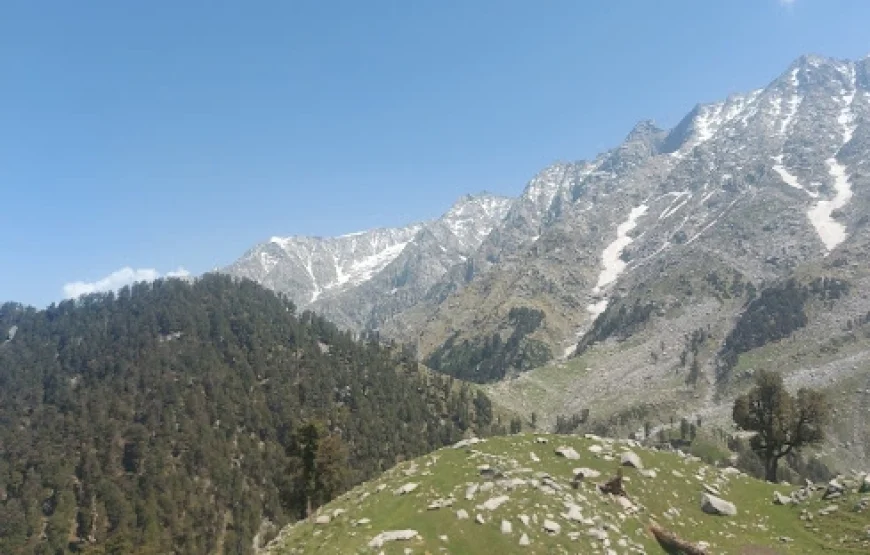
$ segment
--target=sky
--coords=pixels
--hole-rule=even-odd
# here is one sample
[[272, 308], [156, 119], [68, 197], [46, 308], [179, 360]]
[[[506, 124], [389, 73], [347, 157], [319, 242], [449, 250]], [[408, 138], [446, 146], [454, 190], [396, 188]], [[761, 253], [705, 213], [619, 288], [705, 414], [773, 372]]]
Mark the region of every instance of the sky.
[[859, 0], [576, 1], [476, 0], [297, 0], [289, 1], [151, 0], [147, 2], [4, 0], [0, 5], [0, 299], [42, 306], [63, 298], [162, 275], [198, 274], [230, 263], [255, 244], [275, 235], [333, 235], [438, 217], [462, 194], [484, 191], [516, 196], [531, 177], [553, 161], [588, 159], [618, 144], [638, 120], [651, 119], [663, 127], [673, 127], [694, 105], [766, 85], [803, 53], [855, 59], [870, 53], [870, 2]]

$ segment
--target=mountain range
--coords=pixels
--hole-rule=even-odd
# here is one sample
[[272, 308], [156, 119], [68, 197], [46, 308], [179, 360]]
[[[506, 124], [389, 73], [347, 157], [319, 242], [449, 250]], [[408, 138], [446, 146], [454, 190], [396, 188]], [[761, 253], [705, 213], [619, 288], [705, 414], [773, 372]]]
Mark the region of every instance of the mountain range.
[[436, 369], [477, 381], [492, 381], [492, 372], [475, 376], [475, 369], [502, 366], [496, 377], [514, 377], [489, 386], [492, 395], [510, 408], [550, 419], [589, 408], [606, 425], [642, 426], [644, 418], [662, 421], [667, 413], [690, 412], [724, 418], [726, 403], [759, 366], [773, 365], [788, 373], [790, 383], [819, 385], [850, 394], [843, 402], [844, 421], [865, 427], [843, 429], [839, 446], [863, 462], [870, 456], [866, 417], [858, 409], [870, 407], [870, 351], [867, 347], [868, 233], [870, 203], [870, 58], [843, 61], [807, 54], [764, 87], [694, 107], [673, 129], [663, 129], [648, 120], [636, 124], [622, 143], [590, 160], [555, 163], [530, 180], [520, 196], [512, 199], [483, 194], [464, 197], [438, 220], [334, 238], [275, 238], [254, 247], [224, 271], [252, 278], [352, 330], [377, 330], [384, 336], [415, 347], [420, 358]]

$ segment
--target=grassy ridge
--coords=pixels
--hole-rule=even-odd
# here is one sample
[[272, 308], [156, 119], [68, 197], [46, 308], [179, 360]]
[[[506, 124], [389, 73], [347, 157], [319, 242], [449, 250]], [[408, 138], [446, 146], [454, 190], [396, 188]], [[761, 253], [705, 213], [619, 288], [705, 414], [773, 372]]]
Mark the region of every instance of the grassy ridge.
[[[319, 514], [332, 516], [328, 524], [301, 523], [286, 529], [270, 547], [270, 553], [403, 553], [407, 547], [414, 553], [548, 553], [605, 552], [605, 542], [590, 535], [590, 529], [606, 530], [608, 544], [619, 553], [663, 552], [646, 529], [653, 520], [691, 542], [707, 542], [711, 553], [746, 553], [746, 549], [768, 547], [775, 553], [867, 553], [870, 548], [870, 511], [852, 512], [856, 501], [869, 494], [848, 494], [838, 502], [823, 501], [817, 496], [800, 506], [779, 506], [772, 503], [774, 490], [789, 494], [789, 486], [775, 486], [741, 475], [734, 475], [677, 454], [644, 450], [626, 442], [563, 436], [520, 435], [493, 438], [466, 448], [446, 448], [398, 466], [378, 478], [355, 489], [324, 507]], [[630, 448], [642, 458], [646, 471], [625, 467], [626, 489], [635, 509], [626, 510], [611, 496], [600, 494], [595, 485], [615, 473], [622, 452]], [[705, 485], [717, 487], [723, 498], [736, 504], [738, 513], [733, 517], [705, 515], [699, 504]], [[381, 531], [415, 529], [419, 538], [388, 543], [378, 550], [367, 545]], [[601, 478], [583, 481], [576, 490], [569, 484], [575, 467], [589, 467], [602, 473]], [[478, 468], [488, 464], [505, 474], [490, 487]], [[571, 461], [555, 454], [555, 447], [572, 446], [581, 457]], [[493, 511], [480, 506], [486, 501], [505, 494], [509, 499]], [[543, 529], [543, 519], [549, 519], [562, 526], [559, 534], [549, 535]], [[585, 523], [566, 518], [568, 503], [575, 504]], [[434, 500], [454, 498], [451, 508], [427, 509]], [[468, 484], [493, 488], [465, 499]], [[399, 496], [393, 491], [408, 483], [419, 484], [413, 492]], [[540, 486], [544, 473], [549, 474], [559, 491]], [[836, 503], [838, 511], [826, 516], [818, 516], [819, 509]], [[803, 509], [814, 515], [811, 523], [800, 519]], [[520, 535], [527, 534], [531, 545], [520, 547]], [[502, 533], [502, 521], [511, 522], [511, 533]], [[456, 518], [460, 508], [468, 513], [469, 519]], [[536, 442], [536, 436], [548, 439], [546, 444]], [[484, 518], [484, 524], [475, 523], [477, 514]], [[592, 453], [595, 445], [601, 446], [601, 453]], [[530, 517], [526, 526], [520, 515]]]

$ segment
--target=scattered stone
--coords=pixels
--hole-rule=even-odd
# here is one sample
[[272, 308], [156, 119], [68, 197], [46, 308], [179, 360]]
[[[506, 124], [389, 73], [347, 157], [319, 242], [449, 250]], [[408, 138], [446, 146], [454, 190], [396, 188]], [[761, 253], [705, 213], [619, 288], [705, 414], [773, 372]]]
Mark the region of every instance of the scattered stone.
[[620, 465], [625, 466], [632, 467], [638, 469], [643, 469], [643, 464], [640, 458], [637, 454], [632, 451], [627, 451], [623, 452], [620, 458]]
[[544, 444], [548, 443], [548, 439], [546, 438], [540, 437], [536, 437], [536, 443], [540, 444]]
[[555, 455], [563, 457], [567, 459], [575, 460], [580, 458], [579, 454], [571, 447], [561, 446], [555, 450]]
[[733, 516], [737, 514], [737, 509], [734, 504], [725, 500], [710, 494], [704, 493], [701, 498], [701, 508], [705, 513], [709, 514], [727, 516]]
[[326, 525], [330, 523], [331, 519], [332, 518], [328, 515], [320, 515], [316, 517], [315, 522], [316, 525]]
[[530, 459], [534, 462], [540, 462], [540, 458], [533, 452], [530, 452]]
[[819, 516], [826, 516], [839, 510], [839, 509], [838, 505], [836, 505], [832, 504], [818, 511]]
[[721, 493], [717, 487], [713, 485], [707, 484], [703, 484], [702, 488], [703, 486], [704, 491], [708, 493], [714, 495], [719, 496], [722, 494]]
[[603, 451], [603, 447], [602, 446], [597, 444], [593, 444], [588, 447], [588, 451], [592, 453], [597, 454], [601, 453]]
[[530, 520], [528, 516], [524, 514], [519, 514], [521, 515], [518, 515], [519, 520], [526, 526], [529, 526]]
[[486, 510], [493, 511], [497, 509], [501, 505], [509, 500], [509, 496], [504, 495], [492, 498], [491, 498], [484, 502], [480, 507]]
[[584, 518], [579, 506], [573, 503], [566, 503], [567, 512], [560, 515], [567, 520], [578, 522], [583, 522]]
[[485, 520], [483, 516], [482, 515], [478, 513], [475, 518], [475, 522], [482, 525], [483, 524], [485, 524]]
[[385, 484], [379, 484], [376, 489], [378, 493], [386, 489], [387, 485]]
[[452, 446], [457, 449], [466, 447], [480, 443], [482, 440], [476, 437], [472, 437], [474, 438], [465, 439], [458, 442]]
[[391, 531], [382, 532], [373, 538], [368, 544], [370, 548], [377, 549], [381, 548], [386, 543], [394, 541], [406, 541], [419, 538], [419, 533], [415, 530], [397, 530]]
[[822, 499], [832, 499], [840, 497], [845, 491], [845, 487], [841, 484], [835, 479], [832, 479], [828, 484]]
[[500, 528], [502, 534], [509, 535], [512, 533], [512, 523], [506, 520], [502, 520]]
[[520, 546], [529, 546], [531, 542], [527, 534], [525, 533], [524, 532], [520, 538], [519, 543]]
[[684, 475], [680, 472], [676, 470], [672, 470], [671, 473], [674, 477], [679, 478], [684, 478]]
[[394, 491], [395, 495], [404, 495], [412, 492], [417, 488], [419, 484], [411, 482], [404, 485]]
[[865, 474], [861, 482], [859, 489], [859, 493], [870, 493], [870, 474]]
[[371, 523], [371, 520], [368, 518], [362, 518], [355, 521], [354, 526], [358, 526], [367, 525]]
[[459, 509], [456, 513], [457, 519], [460, 520], [465, 520], [469, 518], [469, 516], [468, 512], [464, 509]]
[[485, 482], [480, 488], [479, 492], [487, 492], [492, 490], [494, 486], [493, 482]]
[[642, 469], [640, 472], [641, 475], [647, 478], [655, 479], [657, 477], [657, 473], [656, 470], [652, 469]]
[[447, 535], [440, 535], [439, 538], [439, 540], [446, 543], [447, 542], [449, 542], [449, 539]]
[[773, 503], [777, 505], [789, 505], [794, 503], [794, 500], [790, 497], [785, 496], [775, 490], [773, 497]]
[[472, 500], [477, 492], [479, 488], [479, 484], [475, 483], [470, 485], [466, 488], [465, 497], [466, 500]]
[[726, 467], [719, 472], [724, 475], [738, 475], [742, 473], [739, 469], [732, 467]]
[[601, 477], [601, 472], [593, 469], [584, 467], [574, 468], [573, 470], [574, 478], [582, 480], [583, 479], [595, 479]]
[[332, 518], [337, 518], [342, 515], [346, 513], [346, 510], [342, 508], [338, 508], [333, 511]]
[[608, 533], [606, 530], [599, 528], [592, 528], [588, 530], [587, 534], [591, 537], [601, 542], [608, 540]]
[[559, 534], [561, 530], [561, 526], [557, 523], [549, 519], [545, 519], [543, 523], [543, 527], [546, 532], [550, 535], [555, 535]]
[[448, 498], [446, 499], [438, 499], [430, 503], [427, 508], [429, 510], [437, 510], [443, 508], [450, 507], [454, 504], [455, 500], [454, 498]]
[[620, 496], [616, 498], [617, 504], [619, 504], [622, 509], [626, 511], [630, 511], [635, 508], [634, 504], [628, 499], [625, 497]]

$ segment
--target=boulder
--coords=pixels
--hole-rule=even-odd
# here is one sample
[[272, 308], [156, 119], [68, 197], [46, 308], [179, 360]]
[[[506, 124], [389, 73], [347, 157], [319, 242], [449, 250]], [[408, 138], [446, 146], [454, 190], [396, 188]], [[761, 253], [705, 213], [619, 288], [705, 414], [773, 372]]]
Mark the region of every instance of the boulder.
[[573, 448], [565, 446], [561, 446], [555, 450], [555, 455], [563, 457], [567, 459], [575, 460], [580, 458], [579, 454]]
[[419, 538], [419, 533], [415, 530], [395, 530], [382, 532], [376, 536], [369, 542], [368, 547], [375, 549], [380, 549], [386, 543], [394, 541], [406, 541]]
[[593, 444], [588, 447], [589, 452], [596, 454], [598, 454], [602, 452], [603, 451], [603, 447], [602, 446], [597, 444]]
[[512, 533], [512, 523], [506, 520], [502, 520], [500, 528], [502, 534], [509, 535]]
[[643, 469], [643, 464], [640, 458], [637, 454], [632, 451], [627, 451], [622, 453], [620, 460], [620, 464], [623, 466], [627, 466], [639, 469]]
[[404, 495], [412, 492], [417, 488], [419, 484], [411, 482], [404, 485], [393, 491], [397, 495]]
[[555, 535], [559, 534], [561, 530], [561, 526], [557, 523], [549, 519], [545, 519], [543, 523], [543, 530], [550, 535]]
[[567, 512], [561, 515], [564, 519], [576, 522], [582, 522], [584, 519], [580, 508], [577, 504], [570, 503], [566, 504]]
[[458, 442], [452, 446], [457, 449], [467, 447], [481, 442], [482, 440], [476, 437], [472, 437], [474, 438], [465, 439]]
[[836, 479], [832, 479], [828, 484], [825, 490], [823, 497], [825, 499], [837, 498], [843, 494], [846, 488]]
[[530, 452], [530, 459], [534, 462], [540, 462], [540, 458], [533, 452]]
[[732, 503], [710, 494], [704, 493], [701, 498], [701, 509], [707, 514], [727, 516], [733, 516], [737, 514], [737, 507]]
[[475, 521], [477, 523], [483, 525], [481, 524], [485, 524], [485, 520], [483, 516], [480, 514], [476, 514]]
[[795, 503], [792, 497], [785, 496], [780, 493], [776, 491], [773, 496], [773, 503], [777, 505], [789, 505]]
[[509, 497], [505, 495], [494, 497], [489, 499], [481, 505], [481, 508], [491, 511], [498, 509], [498, 507], [509, 500]]
[[479, 484], [475, 483], [468, 486], [465, 493], [465, 500], [472, 500], [479, 488]]
[[530, 540], [527, 534], [523, 533], [519, 541], [519, 545], [522, 546], [526, 546], [530, 545]]
[[316, 525], [326, 525], [330, 523], [331, 519], [332, 518], [328, 515], [320, 515], [316, 517], [315, 522]]
[[584, 467], [574, 468], [573, 470], [574, 478], [579, 480], [588, 479], [595, 479], [601, 477], [601, 472], [596, 470]]
[[465, 520], [469, 518], [469, 516], [468, 512], [464, 509], [459, 509], [456, 513], [457, 519], [461, 520]]
[[526, 526], [529, 526], [530, 520], [528, 516], [524, 514], [519, 514], [521, 515], [518, 515], [519, 520]]

